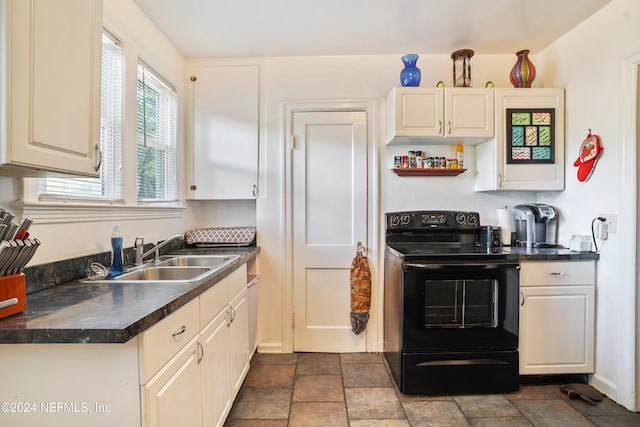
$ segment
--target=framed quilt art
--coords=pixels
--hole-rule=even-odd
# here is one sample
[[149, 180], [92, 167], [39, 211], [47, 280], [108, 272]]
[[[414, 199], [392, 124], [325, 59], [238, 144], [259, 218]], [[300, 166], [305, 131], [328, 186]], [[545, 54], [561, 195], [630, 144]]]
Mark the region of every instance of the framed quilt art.
[[555, 163], [555, 109], [506, 109], [506, 124], [507, 164], [524, 164]]

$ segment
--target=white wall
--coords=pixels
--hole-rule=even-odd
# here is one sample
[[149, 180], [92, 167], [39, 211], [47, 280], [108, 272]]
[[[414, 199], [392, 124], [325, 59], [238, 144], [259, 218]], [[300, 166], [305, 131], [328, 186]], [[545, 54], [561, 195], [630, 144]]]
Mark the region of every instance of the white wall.
[[[433, 177], [399, 178], [389, 170], [393, 167], [393, 156], [411, 149], [425, 149], [453, 156], [453, 147], [415, 146], [387, 147], [384, 138], [384, 102], [391, 87], [399, 85], [399, 74], [402, 68], [401, 53], [396, 55], [275, 58], [261, 59], [261, 166], [260, 196], [257, 202], [257, 223], [261, 248], [259, 270], [261, 278], [260, 301], [260, 351], [281, 351], [291, 333], [288, 322], [283, 323], [282, 312], [287, 312], [283, 272], [288, 268], [284, 256], [284, 164], [285, 154], [283, 105], [288, 101], [312, 100], [375, 100], [378, 117], [370, 117], [375, 123], [379, 161], [380, 239], [383, 239], [382, 217], [385, 212], [409, 209], [454, 209], [479, 211], [483, 224], [496, 224], [495, 210], [506, 205], [535, 201], [536, 194], [524, 192], [498, 193], [475, 193], [473, 189], [475, 168], [474, 150], [468, 146], [465, 151], [465, 162], [469, 170], [458, 177]], [[493, 81], [496, 87], [511, 87], [508, 78], [509, 72], [516, 59], [515, 55], [475, 55], [472, 60], [473, 86], [483, 87], [488, 80]], [[439, 79], [451, 86], [452, 63], [449, 55], [421, 55], [417, 64], [422, 72], [421, 86], [435, 87]], [[378, 328], [377, 337], [382, 338], [381, 305], [373, 308], [369, 326]], [[378, 279], [373, 291], [375, 295], [382, 296], [382, 269], [380, 265], [374, 265]], [[383, 242], [377, 242], [378, 252], [376, 258], [382, 260]], [[378, 343], [369, 343], [369, 349], [383, 350]]]
[[[635, 239], [624, 227], [625, 222], [635, 222], [635, 212], [622, 210], [626, 196], [620, 192], [627, 180], [635, 182], [635, 176], [623, 176], [623, 123], [624, 109], [631, 107], [623, 102], [627, 95], [621, 92], [625, 88], [631, 88], [631, 82], [622, 82], [625, 55], [640, 51], [640, 3], [636, 0], [613, 0], [610, 4], [539, 54], [537, 59], [539, 78], [544, 86], [566, 87], [566, 191], [559, 193], [540, 194], [540, 200], [560, 207], [563, 223], [560, 232], [561, 243], [567, 243], [573, 234], [589, 234], [592, 219], [602, 213], [618, 214], [618, 233], [609, 235], [607, 242], [602, 245], [597, 271], [596, 373], [593, 380], [595, 385], [614, 399], [628, 405], [628, 391], [617, 388], [630, 374], [620, 362], [620, 352], [625, 350], [623, 334], [618, 333], [634, 327], [621, 317], [624, 302], [631, 296], [624, 293], [635, 285], [623, 282], [623, 268], [634, 260], [635, 254], [630, 253], [628, 243]], [[578, 182], [574, 165], [580, 145], [589, 130], [601, 136], [604, 151], [590, 180], [586, 182]]]

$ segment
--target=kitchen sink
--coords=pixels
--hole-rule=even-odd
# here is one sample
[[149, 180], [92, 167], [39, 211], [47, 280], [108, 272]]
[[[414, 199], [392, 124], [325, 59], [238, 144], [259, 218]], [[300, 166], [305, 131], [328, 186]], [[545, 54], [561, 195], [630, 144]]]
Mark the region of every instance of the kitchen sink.
[[206, 267], [161, 267], [151, 266], [128, 272], [112, 279], [112, 280], [117, 281], [183, 281], [181, 282], [199, 280], [202, 275], [211, 271], [211, 269]]
[[109, 278], [94, 280], [87, 279], [82, 282], [91, 282], [150, 283], [193, 283], [205, 279], [230, 263], [238, 259], [239, 255], [167, 255], [162, 257], [159, 261], [149, 263], [142, 265], [114, 278]]
[[223, 255], [180, 255], [174, 256], [170, 255], [168, 256], [163, 256], [159, 262], [154, 263], [155, 266], [166, 266], [189, 267], [195, 266], [202, 267], [218, 268], [231, 262], [239, 258], [238, 255], [229, 256]]

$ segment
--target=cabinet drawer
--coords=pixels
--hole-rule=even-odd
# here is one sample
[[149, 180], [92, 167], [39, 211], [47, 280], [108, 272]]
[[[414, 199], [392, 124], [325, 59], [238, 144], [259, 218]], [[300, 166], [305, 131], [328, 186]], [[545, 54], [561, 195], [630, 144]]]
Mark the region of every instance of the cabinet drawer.
[[239, 267], [228, 276], [223, 279], [211, 288], [199, 296], [200, 312], [200, 328], [203, 328], [217, 313], [221, 311], [238, 292], [247, 286], [247, 279], [246, 264]]
[[170, 315], [140, 335], [140, 346], [139, 350], [141, 369], [140, 380], [143, 385], [179, 351], [194, 337], [199, 333], [199, 307], [196, 299]]
[[534, 286], [573, 285], [595, 285], [595, 261], [525, 261], [521, 262], [520, 281], [520, 287]]

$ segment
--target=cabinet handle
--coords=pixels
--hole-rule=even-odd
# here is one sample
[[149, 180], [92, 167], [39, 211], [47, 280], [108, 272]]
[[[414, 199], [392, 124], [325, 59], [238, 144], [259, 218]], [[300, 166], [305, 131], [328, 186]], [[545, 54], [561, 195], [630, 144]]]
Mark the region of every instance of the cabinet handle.
[[525, 296], [522, 290], [521, 293], [521, 306], [524, 306], [525, 302]]
[[499, 188], [502, 187], [502, 174], [498, 174], [498, 186]]
[[451, 121], [448, 121], [448, 133], [450, 136], [452, 129]]
[[183, 334], [186, 330], [186, 326], [184, 325], [182, 325], [180, 329], [172, 334], [173, 337]]
[[438, 124], [438, 134], [442, 134], [442, 121], [439, 121]]
[[258, 192], [257, 185], [254, 184], [252, 188], [252, 193], [254, 198], [256, 198], [258, 194]]
[[559, 279], [563, 278], [566, 274], [567, 273], [561, 272], [552, 272], [548, 274], [557, 279]]
[[230, 306], [231, 312], [231, 322], [235, 321], [236, 315], [236, 311], [234, 307]]
[[197, 363], [200, 364], [203, 359], [204, 355], [204, 350], [202, 345], [199, 340], [198, 342], [197, 340], [197, 344], [198, 358]]
[[94, 146], [97, 159], [97, 164], [94, 168], [96, 172], [100, 169], [102, 160], [102, 155], [100, 147], [100, 145], [96, 143], [95, 146]]
[[232, 315], [231, 312], [232, 307], [229, 305], [228, 304], [226, 312], [227, 314], [227, 321], [226, 326], [229, 327], [233, 321]]

